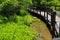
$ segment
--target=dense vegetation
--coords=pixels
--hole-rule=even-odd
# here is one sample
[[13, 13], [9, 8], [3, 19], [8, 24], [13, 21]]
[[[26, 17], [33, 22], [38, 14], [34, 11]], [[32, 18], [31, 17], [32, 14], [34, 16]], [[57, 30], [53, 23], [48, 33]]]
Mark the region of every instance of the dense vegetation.
[[32, 2], [38, 4], [40, 1], [40, 4], [43, 4], [50, 5], [48, 4], [53, 5], [60, 5], [60, 0], [32, 0]]
[[[41, 1], [34, 0], [33, 3], [33, 4], [38, 5], [44, 4], [43, 5], [43, 6], [46, 5], [52, 9], [55, 9], [56, 6], [56, 10], [60, 12], [60, 0], [39, 0]], [[39, 4], [39, 2], [40, 2], [40, 3]]]
[[40, 3], [42, 4], [49, 5], [51, 9], [54, 8], [54, 10], [56, 6], [56, 11], [59, 11], [60, 13], [60, 0], [44, 0]]
[[[32, 16], [28, 13], [26, 9], [28, 9], [26, 8], [32, 5], [37, 5], [41, 4], [50, 5], [50, 4], [55, 5], [60, 5], [59, 1], [60, 2], [59, 0], [0, 0], [0, 40], [37, 40], [37, 38], [36, 38], [38, 35], [38, 33], [30, 27], [30, 25], [34, 20]], [[58, 9], [59, 9], [59, 8], [58, 7]]]
[[37, 37], [38, 36], [37, 32], [33, 30], [30, 26], [30, 25], [34, 20], [32, 16], [26, 11], [26, 8], [32, 4], [32, 1], [30, 0], [0, 0], [0, 40], [37, 40], [36, 36]]

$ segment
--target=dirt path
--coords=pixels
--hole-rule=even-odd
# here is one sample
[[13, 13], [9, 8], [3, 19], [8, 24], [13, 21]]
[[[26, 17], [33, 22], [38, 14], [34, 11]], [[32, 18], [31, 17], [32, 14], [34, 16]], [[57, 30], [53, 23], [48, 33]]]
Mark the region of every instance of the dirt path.
[[[36, 20], [36, 21], [34, 21], [34, 23], [31, 24], [31, 27], [36, 30], [37, 32], [43, 36], [44, 40], [52, 40], [52, 37], [49, 31], [48, 31], [48, 29], [45, 24], [41, 20]], [[40, 26], [38, 27], [38, 25]], [[39, 24], [40, 24], [40, 25]]]

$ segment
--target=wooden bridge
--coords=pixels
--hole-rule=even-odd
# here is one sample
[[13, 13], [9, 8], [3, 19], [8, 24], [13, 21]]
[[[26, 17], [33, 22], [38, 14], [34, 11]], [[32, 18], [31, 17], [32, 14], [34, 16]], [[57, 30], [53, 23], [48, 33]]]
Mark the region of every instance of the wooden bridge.
[[[41, 8], [41, 7], [39, 8], [40, 7], [30, 8], [31, 7], [27, 8], [27, 9], [31, 14], [39, 18], [46, 23], [47, 27], [49, 30], [52, 36], [52, 38], [55, 38], [60, 36], [59, 29], [60, 28], [60, 14], [55, 10], [57, 8], [55, 7], [55, 9], [49, 9], [48, 7], [47, 10], [44, 10], [44, 8]], [[41, 8], [41, 9], [40, 8]], [[42, 9], [42, 10], [41, 10]]]

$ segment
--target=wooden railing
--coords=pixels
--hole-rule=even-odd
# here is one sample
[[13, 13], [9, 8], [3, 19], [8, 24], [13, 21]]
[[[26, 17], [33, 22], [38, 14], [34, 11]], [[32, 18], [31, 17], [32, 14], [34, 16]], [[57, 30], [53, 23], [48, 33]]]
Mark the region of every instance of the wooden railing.
[[[38, 17], [42, 16], [43, 18], [43, 20], [45, 20], [46, 25], [50, 25], [50, 27], [48, 27], [48, 28], [52, 35], [52, 38], [57, 37], [59, 36], [58, 32], [56, 30], [55, 26], [56, 22], [55, 17], [56, 19], [56, 13], [57, 15], [56, 11], [53, 11], [55, 10], [48, 8], [50, 7], [43, 8], [45, 7], [42, 7], [38, 8], [40, 7], [30, 8], [29, 6], [28, 10], [29, 12], [37, 17]], [[43, 11], [44, 12], [44, 16], [40, 15], [43, 14], [41, 12]], [[49, 21], [49, 15], [51, 17]], [[38, 13], [39, 10], [40, 13]], [[43, 10], [41, 10], [42, 8]], [[55, 6], [55, 8], [56, 8], [56, 7]], [[46, 12], [46, 13], [45, 14], [45, 12]], [[45, 17], [45, 15], [46, 15], [46, 16]]]

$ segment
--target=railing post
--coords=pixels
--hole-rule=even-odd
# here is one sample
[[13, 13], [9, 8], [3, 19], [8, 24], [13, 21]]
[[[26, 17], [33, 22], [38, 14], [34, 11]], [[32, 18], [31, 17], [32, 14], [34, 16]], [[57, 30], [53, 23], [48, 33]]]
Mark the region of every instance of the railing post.
[[60, 23], [59, 25], [59, 38], [60, 36]]
[[51, 15], [51, 20], [52, 32], [53, 36], [52, 34], [53, 39], [55, 36], [55, 24], [56, 12], [52, 12]]
[[45, 9], [44, 11], [44, 19], [45, 17]]
[[41, 9], [40, 11], [40, 16], [41, 14]]
[[47, 21], [48, 19], [48, 14], [49, 14], [47, 10]]

